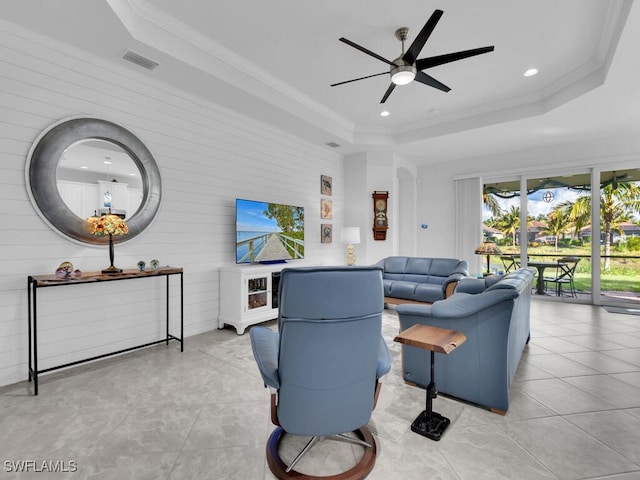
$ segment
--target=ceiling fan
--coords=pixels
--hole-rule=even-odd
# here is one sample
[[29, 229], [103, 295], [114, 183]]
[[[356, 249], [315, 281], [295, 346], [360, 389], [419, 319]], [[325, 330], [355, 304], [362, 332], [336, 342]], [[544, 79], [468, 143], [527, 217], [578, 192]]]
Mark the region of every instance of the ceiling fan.
[[402, 42], [402, 54], [393, 61], [387, 59], [343, 37], [338, 40], [389, 65], [391, 70], [337, 83], [330, 85], [332, 87], [382, 75], [390, 74], [392, 82], [383, 96], [380, 103], [384, 103], [397, 85], [406, 85], [414, 80], [437, 89], [448, 92], [450, 88], [424, 72], [423, 70], [462, 59], [494, 51], [494, 46], [489, 46], [419, 59], [417, 57], [435, 28], [443, 13], [443, 10], [435, 10], [406, 52], [404, 50], [404, 43], [409, 34], [409, 29], [405, 27], [399, 28], [395, 33], [396, 38]]

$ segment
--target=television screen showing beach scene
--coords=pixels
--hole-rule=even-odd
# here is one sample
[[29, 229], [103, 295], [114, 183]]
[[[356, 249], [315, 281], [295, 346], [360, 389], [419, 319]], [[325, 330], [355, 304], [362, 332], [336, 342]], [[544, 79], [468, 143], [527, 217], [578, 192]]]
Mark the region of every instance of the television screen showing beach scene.
[[275, 263], [304, 258], [304, 208], [296, 206], [242, 199], [236, 199], [236, 263]]

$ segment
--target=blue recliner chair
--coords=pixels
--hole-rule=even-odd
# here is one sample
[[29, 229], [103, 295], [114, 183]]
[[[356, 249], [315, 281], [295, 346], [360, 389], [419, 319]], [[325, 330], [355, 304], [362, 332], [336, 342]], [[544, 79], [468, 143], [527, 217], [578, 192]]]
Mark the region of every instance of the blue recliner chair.
[[[366, 448], [360, 462], [347, 472], [325, 478], [365, 478], [374, 466], [376, 451], [375, 440], [367, 428], [379, 391], [378, 379], [389, 371], [391, 362], [389, 352], [381, 334], [381, 319], [384, 306], [382, 272], [378, 266], [366, 267], [325, 267], [287, 268], [282, 271], [279, 290], [278, 333], [266, 327], [252, 327], [250, 333], [253, 353], [264, 382], [271, 391], [271, 420], [277, 427], [269, 438], [267, 448], [267, 462], [273, 474], [278, 478], [301, 478], [301, 474], [292, 468], [320, 439], [327, 437], [359, 444]], [[280, 459], [278, 452], [279, 441], [285, 433], [312, 437], [306, 446], [288, 466]], [[354, 431], [360, 439], [344, 434]]]

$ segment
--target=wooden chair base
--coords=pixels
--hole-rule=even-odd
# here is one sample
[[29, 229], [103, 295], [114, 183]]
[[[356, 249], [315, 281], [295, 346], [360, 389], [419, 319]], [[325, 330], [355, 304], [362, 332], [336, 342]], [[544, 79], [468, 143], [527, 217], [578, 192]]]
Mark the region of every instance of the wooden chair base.
[[371, 445], [371, 448], [366, 448], [360, 461], [352, 468], [344, 472], [328, 476], [320, 476], [306, 475], [295, 470], [286, 472], [287, 466], [280, 457], [279, 452], [279, 445], [282, 438], [286, 433], [281, 427], [277, 427], [270, 436], [266, 446], [267, 463], [272, 473], [280, 480], [298, 479], [317, 480], [361, 480], [367, 477], [373, 468], [375, 464], [377, 449], [374, 437], [366, 426], [364, 426], [355, 431], [359, 438]]

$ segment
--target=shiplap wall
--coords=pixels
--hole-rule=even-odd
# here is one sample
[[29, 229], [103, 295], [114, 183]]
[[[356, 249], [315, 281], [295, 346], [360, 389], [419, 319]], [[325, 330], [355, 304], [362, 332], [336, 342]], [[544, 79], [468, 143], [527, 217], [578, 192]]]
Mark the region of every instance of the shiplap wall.
[[[309, 263], [326, 264], [343, 263], [343, 245], [320, 243], [320, 174], [333, 177], [333, 223], [336, 233], [342, 227], [344, 190], [342, 157], [330, 151], [156, 81], [129, 68], [98, 60], [75, 48], [55, 42], [0, 20], [0, 320], [0, 385], [27, 380], [27, 275], [51, 273], [66, 259], [85, 272], [108, 267], [108, 249], [73, 243], [47, 227], [32, 205], [25, 186], [25, 167], [30, 147], [41, 131], [58, 120], [77, 115], [98, 117], [118, 123], [136, 134], [154, 154], [163, 178], [163, 197], [159, 215], [148, 230], [130, 241], [116, 245], [116, 266], [133, 269], [138, 260], [159, 259], [161, 264], [184, 267], [184, 288], [185, 336], [217, 328], [219, 302], [218, 267], [235, 262], [235, 199], [239, 197], [305, 206], [305, 253]], [[164, 301], [164, 279], [147, 279], [39, 289], [40, 369], [158, 339], [163, 331]], [[173, 318], [177, 318], [177, 283], [173, 283]]]

